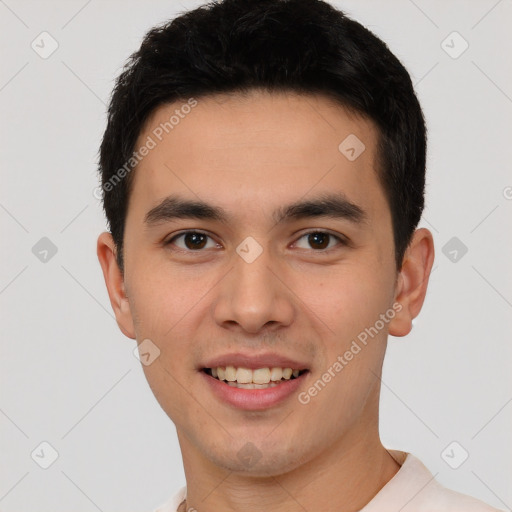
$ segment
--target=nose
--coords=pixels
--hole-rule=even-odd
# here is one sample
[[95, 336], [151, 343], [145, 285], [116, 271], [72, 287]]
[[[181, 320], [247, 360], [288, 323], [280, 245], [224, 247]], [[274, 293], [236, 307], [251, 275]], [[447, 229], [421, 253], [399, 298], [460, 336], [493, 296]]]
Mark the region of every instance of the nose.
[[244, 258], [235, 252], [233, 259], [233, 267], [219, 284], [217, 297], [213, 305], [213, 313], [215, 321], [222, 327], [254, 334], [264, 331], [275, 331], [284, 326], [289, 326], [293, 321], [295, 310], [292, 291], [286, 284], [286, 279], [277, 261], [273, 261], [269, 250], [263, 250], [261, 254], [253, 261]]

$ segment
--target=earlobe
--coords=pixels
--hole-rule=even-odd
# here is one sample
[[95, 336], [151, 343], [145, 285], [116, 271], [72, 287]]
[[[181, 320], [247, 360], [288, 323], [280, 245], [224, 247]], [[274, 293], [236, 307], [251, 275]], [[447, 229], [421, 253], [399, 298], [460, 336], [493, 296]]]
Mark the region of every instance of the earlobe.
[[135, 339], [135, 333], [129, 301], [125, 291], [124, 277], [117, 262], [115, 245], [111, 233], [105, 232], [98, 237], [97, 246], [97, 254], [103, 273], [111, 305], [115, 315], [117, 323], [121, 331], [129, 338]]
[[412, 330], [412, 320], [419, 314], [425, 298], [429, 279], [434, 259], [434, 244], [431, 232], [425, 228], [420, 228], [415, 231], [404, 257], [402, 267], [398, 276], [395, 297], [395, 301], [402, 306], [389, 325], [389, 334], [399, 337], [407, 335]]

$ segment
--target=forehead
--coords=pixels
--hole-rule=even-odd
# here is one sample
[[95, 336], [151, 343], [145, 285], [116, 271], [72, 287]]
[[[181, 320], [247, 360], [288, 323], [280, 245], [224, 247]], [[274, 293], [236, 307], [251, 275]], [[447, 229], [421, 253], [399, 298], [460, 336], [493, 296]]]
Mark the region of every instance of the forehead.
[[131, 193], [150, 207], [170, 193], [181, 193], [185, 196], [199, 198], [211, 203], [238, 206], [242, 202], [246, 211], [280, 201], [289, 203], [309, 194], [339, 191], [355, 202], [366, 204], [369, 210], [377, 208], [383, 197], [377, 174], [376, 159], [377, 130], [373, 122], [351, 112], [333, 100], [320, 95], [299, 95], [295, 93], [273, 93], [254, 90], [246, 94], [217, 95], [160, 106], [147, 120], [136, 144], [136, 149], [146, 144], [153, 147], [136, 167]]

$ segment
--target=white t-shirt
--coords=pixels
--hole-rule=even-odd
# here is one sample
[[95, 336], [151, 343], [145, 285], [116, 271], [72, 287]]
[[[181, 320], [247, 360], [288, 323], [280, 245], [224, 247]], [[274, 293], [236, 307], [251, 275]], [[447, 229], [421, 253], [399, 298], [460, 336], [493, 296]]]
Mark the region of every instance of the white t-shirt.
[[[397, 473], [391, 479], [360, 512], [496, 512], [500, 511], [474, 498], [443, 487], [434, 478], [430, 471], [425, 467], [421, 461], [410, 453], [394, 450], [388, 450], [401, 467]], [[154, 512], [176, 512], [179, 506], [186, 496], [186, 486], [184, 486], [166, 503], [157, 508]]]

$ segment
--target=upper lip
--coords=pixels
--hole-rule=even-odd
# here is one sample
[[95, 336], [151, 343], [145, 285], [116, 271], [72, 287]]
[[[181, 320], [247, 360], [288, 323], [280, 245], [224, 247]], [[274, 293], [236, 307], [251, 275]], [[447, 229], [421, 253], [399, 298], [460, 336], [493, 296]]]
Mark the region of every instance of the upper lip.
[[214, 357], [206, 361], [201, 367], [201, 369], [208, 368], [213, 368], [231, 366], [252, 369], [270, 367], [290, 368], [299, 370], [308, 369], [307, 364], [275, 353], [265, 353], [256, 355], [252, 355], [240, 353], [231, 353]]

